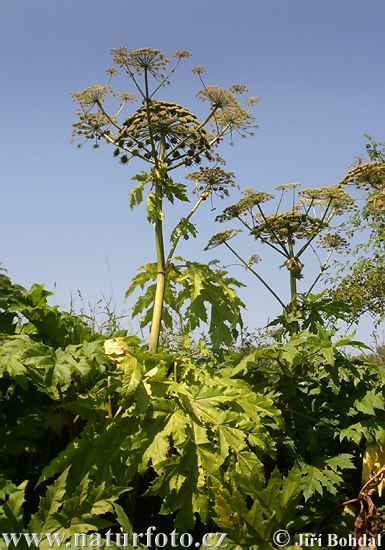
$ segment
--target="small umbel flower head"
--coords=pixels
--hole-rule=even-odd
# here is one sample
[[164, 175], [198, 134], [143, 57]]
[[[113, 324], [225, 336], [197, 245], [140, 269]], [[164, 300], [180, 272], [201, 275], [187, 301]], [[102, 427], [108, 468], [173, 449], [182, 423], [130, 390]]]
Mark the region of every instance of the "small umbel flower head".
[[323, 248], [330, 250], [334, 250], [341, 253], [347, 251], [349, 248], [349, 244], [347, 240], [339, 234], [328, 232], [318, 237], [318, 244]]
[[192, 66], [191, 72], [194, 72], [192, 73], [200, 75], [206, 72], [206, 67], [202, 66], [194, 66], [193, 68]]
[[360, 163], [348, 172], [348, 173], [338, 184], [343, 185], [352, 184], [359, 188], [363, 187], [368, 190], [381, 190], [385, 189], [385, 162], [379, 162]]
[[223, 222], [227, 221], [231, 219], [239, 217], [247, 213], [253, 214], [253, 208], [257, 205], [261, 204], [269, 200], [274, 198], [274, 195], [264, 192], [257, 191], [251, 188], [247, 188], [242, 193], [246, 196], [237, 203], [228, 207], [224, 210], [222, 214], [216, 217], [216, 221]]
[[76, 136], [82, 136], [86, 139], [99, 139], [100, 137], [110, 135], [111, 133], [110, 129], [111, 123], [101, 112], [79, 112], [79, 121], [73, 124], [72, 139]]
[[133, 75], [133, 74], [142, 75], [145, 70], [157, 80], [162, 80], [164, 77], [164, 73], [170, 60], [159, 50], [150, 48], [143, 48], [135, 50], [123, 46], [112, 50], [113, 58], [114, 63], [125, 70], [128, 74]]
[[191, 53], [189, 51], [185, 50], [179, 50], [175, 52], [173, 57], [179, 58], [180, 59], [184, 58], [191, 57]]
[[[228, 90], [215, 86], [207, 86], [198, 92], [197, 97], [203, 101], [209, 101], [212, 107], [215, 111], [213, 118], [213, 125], [217, 133], [221, 135], [231, 134], [236, 130], [243, 138], [248, 134], [253, 134], [252, 129], [256, 128], [255, 119], [246, 109], [242, 107], [238, 101], [236, 94], [242, 93], [247, 89], [242, 85], [238, 84], [233, 86]], [[258, 98], [249, 98], [246, 104], [250, 107]]]
[[221, 245], [234, 237], [239, 233], [241, 232], [241, 230], [232, 228], [230, 228], [222, 231], [214, 235], [210, 240], [206, 246], [204, 250], [209, 250]]
[[119, 70], [115, 67], [107, 67], [105, 70], [106, 73], [110, 79], [115, 75], [119, 73]]
[[282, 184], [276, 187], [276, 190], [281, 191], [286, 191], [294, 189], [301, 185], [300, 183], [296, 182], [291, 182], [293, 183]]
[[370, 209], [371, 216], [381, 217], [385, 217], [385, 189], [382, 190], [377, 190], [371, 194], [368, 198], [368, 205]]
[[78, 103], [82, 110], [88, 111], [94, 107], [95, 105], [102, 104], [107, 96], [111, 91], [110, 86], [106, 85], [96, 85], [88, 88], [81, 92], [73, 92], [72, 95], [74, 101]]
[[354, 210], [355, 206], [355, 200], [342, 188], [340, 184], [335, 185], [317, 188], [310, 188], [299, 191], [302, 201], [313, 204], [320, 204], [320, 205], [333, 208], [334, 212], [339, 215], [340, 215], [348, 211]]
[[185, 178], [195, 181], [196, 187], [194, 192], [199, 193], [204, 192], [208, 194], [214, 193], [221, 198], [229, 195], [229, 187], [236, 187], [235, 179], [233, 173], [224, 171], [221, 167], [200, 167], [198, 172], [189, 173]]

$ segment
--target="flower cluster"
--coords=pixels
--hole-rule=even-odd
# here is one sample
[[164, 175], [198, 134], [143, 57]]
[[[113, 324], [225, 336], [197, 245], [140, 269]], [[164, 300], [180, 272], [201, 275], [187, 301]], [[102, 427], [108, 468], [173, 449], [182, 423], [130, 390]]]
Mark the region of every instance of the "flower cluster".
[[187, 179], [195, 181], [196, 186], [195, 191], [197, 193], [205, 192], [210, 193], [214, 193], [221, 198], [230, 195], [228, 187], [236, 187], [235, 179], [233, 173], [224, 171], [221, 167], [200, 167], [199, 171], [191, 173], [186, 176]]
[[330, 250], [335, 250], [338, 252], [343, 252], [349, 249], [349, 243], [345, 238], [338, 234], [329, 232], [319, 236], [317, 240], [320, 247]]
[[91, 109], [96, 105], [102, 104], [107, 96], [111, 91], [110, 86], [106, 85], [96, 85], [88, 88], [81, 92], [73, 92], [72, 95], [73, 99], [80, 105], [81, 109], [87, 111]]
[[[218, 133], [222, 135], [236, 131], [244, 137], [248, 134], [252, 134], [252, 129], [256, 128], [254, 121], [254, 117], [244, 108], [239, 103], [236, 94], [244, 93], [247, 89], [243, 84], [235, 84], [228, 90], [215, 86], [206, 86], [198, 92], [197, 97], [203, 101], [209, 101], [214, 111], [212, 123]], [[249, 98], [246, 102], [249, 107], [259, 100], [257, 96]]]
[[76, 136], [82, 136], [86, 139], [99, 139], [103, 136], [110, 136], [112, 133], [110, 129], [111, 123], [109, 119], [101, 112], [84, 112], [79, 114], [79, 121], [73, 124], [72, 139]]
[[159, 50], [150, 48], [143, 48], [135, 50], [123, 46], [112, 50], [113, 58], [114, 63], [125, 70], [131, 75], [133, 74], [142, 75], [145, 70], [157, 80], [164, 80], [164, 73], [170, 60]]
[[297, 187], [301, 185], [300, 183], [296, 182], [291, 182], [293, 183], [282, 184], [276, 187], [276, 190], [281, 191], [285, 191], [296, 188]]
[[214, 235], [210, 240], [206, 246], [204, 250], [209, 250], [218, 246], [219, 246], [224, 243], [231, 239], [242, 230], [231, 228], [222, 231]]
[[385, 216], [385, 189], [379, 190], [371, 194], [368, 198], [368, 203], [370, 210], [372, 216]]
[[[97, 85], [72, 94], [81, 109], [75, 113], [80, 118], [74, 125], [73, 134], [95, 139], [95, 147], [99, 146], [99, 140], [103, 138], [115, 146], [114, 154], [124, 165], [133, 157], [137, 157], [158, 167], [160, 161], [166, 170], [184, 166], [188, 167], [199, 164], [204, 160], [215, 161], [214, 149], [225, 135], [236, 130], [244, 136], [253, 125], [254, 120], [250, 113], [238, 103], [237, 94], [245, 93], [248, 89], [242, 84], [235, 84], [227, 90], [214, 86], [205, 86], [201, 76], [205, 69], [201, 66], [194, 67], [193, 72], [197, 73], [204, 87], [198, 94], [199, 98], [210, 103], [210, 110], [204, 122], [200, 123], [196, 116], [187, 109], [178, 104], [154, 99], [155, 95], [161, 87], [165, 86], [181, 60], [192, 55], [186, 50], [178, 50], [174, 55], [174, 64], [169, 66], [170, 60], [159, 50], [151, 48], [131, 49], [124, 46], [112, 50], [113, 61], [117, 65], [106, 69], [108, 80], [107, 85]], [[119, 121], [126, 103], [136, 101], [135, 95], [128, 91], [115, 93], [109, 85], [113, 76], [119, 73], [122, 69], [127, 73], [132, 83], [143, 100], [142, 105], [121, 124]], [[223, 197], [228, 195], [229, 180], [215, 183], [209, 182], [210, 190]], [[114, 114], [109, 114], [105, 106], [107, 95], [118, 100], [119, 104]], [[256, 99], [250, 97], [246, 103], [250, 106]], [[212, 127], [213, 131], [208, 131], [207, 125]], [[154, 86], [153, 78], [157, 81]]]
[[290, 211], [274, 214], [266, 217], [250, 232], [254, 237], [263, 241], [268, 240], [275, 243], [286, 242], [290, 238], [293, 242], [297, 239], [307, 239], [311, 238], [328, 226], [321, 219], [312, 217], [307, 214], [296, 212], [290, 209]]
[[196, 74], [200, 75], [206, 72], [206, 67], [199, 65], [200, 66], [196, 66], [192, 67], [191, 72], [194, 72], [192, 73]]
[[191, 53], [187, 50], [179, 50], [174, 53], [173, 57], [180, 58], [178, 59], [184, 58], [191, 57]]
[[266, 201], [274, 198], [274, 195], [264, 192], [257, 191], [251, 188], [247, 188], [242, 192], [246, 195], [239, 202], [226, 208], [221, 215], [216, 217], [216, 221], [223, 222], [227, 221], [231, 219], [239, 217], [248, 212], [252, 214], [253, 207]]
[[302, 199], [302, 203], [314, 204], [319, 204], [323, 206], [333, 208], [335, 214], [342, 214], [355, 208], [355, 201], [347, 192], [343, 190], [340, 184], [335, 185], [316, 188], [311, 188], [302, 190], [298, 193]]
[[357, 187], [363, 187], [369, 190], [383, 190], [385, 187], [385, 162], [379, 162], [361, 163], [359, 164], [349, 171], [347, 175], [339, 182], [340, 185], [353, 184]]
[[150, 161], [154, 154], [153, 147], [155, 147], [157, 154], [163, 146], [163, 162], [169, 166], [183, 164], [187, 166], [201, 163], [201, 155], [205, 155], [208, 160], [212, 160], [210, 140], [211, 136], [200, 124], [196, 116], [183, 107], [175, 103], [151, 100], [148, 104], [141, 107], [123, 123], [123, 127], [116, 140], [118, 147], [128, 150], [135, 155], [141, 156]]

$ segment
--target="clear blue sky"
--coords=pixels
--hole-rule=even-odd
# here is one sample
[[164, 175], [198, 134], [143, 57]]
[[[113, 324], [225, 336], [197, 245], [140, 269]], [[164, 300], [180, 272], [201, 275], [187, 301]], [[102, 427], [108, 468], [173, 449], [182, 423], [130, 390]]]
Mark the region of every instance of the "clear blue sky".
[[[170, 55], [177, 49], [189, 49], [193, 55], [178, 72], [168, 96], [198, 112], [201, 108], [193, 96], [199, 87], [188, 70], [193, 65], [207, 66], [206, 82], [226, 87], [234, 83], [247, 83], [251, 94], [263, 96], [254, 111], [259, 127], [254, 137], [236, 141], [234, 147], [224, 146], [220, 152], [227, 160], [227, 169], [234, 172], [241, 187], [251, 186], [268, 191], [280, 184], [297, 180], [309, 187], [336, 183], [345, 173], [355, 156], [364, 152], [364, 132], [384, 141], [385, 119], [384, 102], [385, 2], [381, 0], [258, 0], [178, 2], [174, 0], [135, 2], [119, 0], [68, 0], [64, 2], [3, 0], [0, 9], [1, 110], [2, 135], [0, 173], [1, 197], [1, 261], [14, 281], [28, 286], [37, 281], [52, 289], [56, 283], [55, 302], [68, 306], [70, 294], [80, 289], [87, 300], [113, 293], [119, 308], [135, 268], [155, 258], [151, 227], [147, 225], [142, 211], [129, 212], [128, 195], [136, 166], [121, 167], [111, 156], [111, 148], [93, 150], [87, 146], [79, 150], [69, 142], [75, 106], [69, 93], [105, 81], [104, 68], [111, 65], [110, 49], [123, 45], [134, 49], [147, 46], [157, 48]], [[205, 262], [217, 256], [227, 265], [233, 261], [221, 248], [215, 254], [201, 251], [212, 234], [223, 228], [212, 221], [224, 205], [216, 201], [213, 214], [209, 203], [196, 219], [199, 229], [199, 239], [180, 248], [179, 254]], [[278, 311], [267, 294], [237, 266], [230, 273], [251, 285], [241, 294], [250, 307], [245, 319], [250, 326], [261, 326]], [[278, 289], [287, 290], [286, 274], [278, 270], [280, 259], [272, 258], [260, 268]], [[255, 253], [254, 243], [245, 237], [238, 242], [244, 252]], [[370, 322], [363, 325], [364, 336], [370, 333]], [[179, 206], [180, 216], [186, 211]]]

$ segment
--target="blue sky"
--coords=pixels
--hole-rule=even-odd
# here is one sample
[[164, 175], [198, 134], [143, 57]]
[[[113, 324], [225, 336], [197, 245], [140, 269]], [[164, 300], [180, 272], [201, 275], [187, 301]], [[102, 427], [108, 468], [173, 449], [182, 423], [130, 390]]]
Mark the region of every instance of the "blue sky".
[[[110, 49], [123, 45], [134, 49], [147, 46], [157, 48], [169, 55], [181, 48], [192, 52], [176, 75], [167, 96], [199, 113], [202, 108], [194, 96], [200, 85], [189, 71], [192, 65], [206, 65], [206, 82], [224, 87], [240, 82], [247, 84], [251, 94], [263, 96], [254, 113], [259, 127], [254, 137], [235, 140], [235, 146], [224, 145], [219, 152], [227, 161], [227, 169], [235, 173], [240, 186], [272, 191], [279, 184], [298, 181], [309, 187], [334, 184], [344, 175], [356, 156], [364, 152], [364, 132], [384, 141], [384, 99], [385, 5], [383, 0], [258, 0], [177, 2], [173, 0], [140, 2], [89, 0], [58, 2], [38, 0], [30, 2], [4, 0], [0, 8], [0, 59], [2, 71], [1, 102], [2, 138], [0, 172], [2, 212], [0, 220], [1, 262], [15, 282], [28, 286], [37, 281], [55, 290], [55, 302], [66, 307], [78, 288], [89, 301], [113, 294], [119, 310], [122, 306], [124, 294], [137, 267], [154, 259], [153, 235], [142, 210], [130, 212], [128, 197], [132, 177], [142, 166], [120, 166], [112, 157], [110, 147], [92, 151], [91, 145], [78, 149], [69, 141], [75, 106], [69, 93], [105, 81], [104, 68], [111, 65]], [[212, 220], [227, 203], [214, 202], [215, 213], [208, 202], [196, 218], [199, 231], [198, 239], [181, 246], [179, 254], [193, 260], [207, 261], [217, 256], [225, 265], [234, 262], [224, 250], [202, 252], [210, 236], [222, 228]], [[250, 327], [262, 325], [279, 311], [264, 290], [239, 267], [233, 267], [230, 274], [250, 285], [241, 293], [249, 308], [245, 318]], [[270, 256], [259, 270], [287, 297], [287, 275], [278, 269], [281, 260]], [[254, 242], [244, 237], [238, 243], [245, 255], [257, 252]], [[169, 223], [186, 212], [182, 205], [176, 211], [167, 211]], [[367, 338], [371, 330], [370, 322], [363, 320], [361, 333]]]

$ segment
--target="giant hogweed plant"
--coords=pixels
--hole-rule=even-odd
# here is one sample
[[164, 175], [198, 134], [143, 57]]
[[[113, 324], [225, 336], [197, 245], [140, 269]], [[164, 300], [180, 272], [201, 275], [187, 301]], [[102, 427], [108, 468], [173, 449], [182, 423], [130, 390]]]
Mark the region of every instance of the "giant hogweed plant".
[[[260, 261], [260, 257], [256, 254], [251, 255], [248, 259], [241, 257], [234, 246], [228, 242], [243, 230], [238, 228], [225, 229], [213, 236], [207, 245], [206, 250], [222, 245], [226, 246], [242, 265], [254, 275], [274, 297], [285, 311], [295, 315], [301, 300], [301, 304], [314, 302], [313, 290], [330, 263], [333, 251], [342, 252], [348, 248], [348, 241], [333, 228], [332, 222], [335, 217], [354, 209], [354, 199], [343, 189], [342, 184], [325, 187], [298, 190], [298, 201], [295, 200], [298, 183], [278, 185], [279, 197], [274, 208], [267, 209], [264, 204], [276, 198], [272, 193], [263, 192], [250, 188], [244, 189], [244, 198], [226, 209], [215, 219], [221, 223], [236, 219], [244, 230], [258, 242], [273, 250], [283, 259], [282, 268], [286, 268], [289, 274], [290, 304], [286, 304], [283, 298], [272, 287], [271, 283], [260, 275], [254, 265]], [[313, 252], [319, 264], [319, 273], [305, 292], [299, 293], [298, 282], [303, 278], [304, 262], [303, 258], [308, 251]], [[285, 203], [285, 196], [289, 191], [293, 194], [290, 210], [280, 210]], [[326, 249], [327, 253], [322, 257], [319, 249]]]
[[[225, 326], [222, 341], [228, 342], [230, 333], [240, 321], [239, 304], [231, 288], [236, 282], [197, 263], [181, 264], [175, 269], [175, 250], [181, 238], [187, 239], [197, 234], [191, 219], [198, 207], [212, 194], [223, 197], [229, 194], [229, 188], [235, 185], [232, 175], [219, 168], [215, 148], [227, 136], [251, 134], [255, 124], [249, 110], [258, 98], [252, 97], [246, 100], [245, 106], [241, 106], [238, 96], [246, 91], [245, 85], [234, 85], [227, 89], [205, 84], [203, 77], [206, 68], [196, 65], [192, 70], [198, 77], [202, 87], [196, 95], [207, 107], [206, 117], [201, 121], [188, 109], [176, 103], [157, 98], [170, 80], [182, 60], [191, 54], [184, 50], [175, 53], [173, 62], [158, 50], [149, 48], [134, 50], [121, 47], [112, 51], [115, 66], [107, 69], [108, 84], [89, 87], [81, 92], [74, 92], [73, 97], [80, 107], [73, 134], [81, 139], [93, 141], [97, 148], [101, 139], [114, 147], [113, 155], [124, 165], [134, 158], [142, 161], [150, 167], [133, 178], [139, 184], [131, 191], [130, 208], [143, 202], [146, 193], [147, 219], [154, 227], [156, 255], [156, 269], [151, 265], [144, 266], [142, 274], [133, 281], [128, 293], [154, 279], [156, 283], [146, 292], [147, 302], [142, 295], [134, 309], [135, 314], [148, 310], [142, 321], [142, 325], [150, 324], [149, 351], [157, 352], [162, 320], [171, 324], [172, 317], [164, 312], [165, 299], [173, 292], [167, 290], [168, 279], [182, 286], [177, 299], [168, 303], [168, 308], [180, 310], [180, 300], [185, 299], [187, 289], [196, 320], [207, 321], [207, 316], [196, 300], [205, 286], [210, 286], [204, 297], [211, 305], [215, 318], [211, 318], [210, 327]], [[168, 250], [163, 227], [165, 202], [189, 201], [186, 184], [174, 182], [172, 175], [175, 170], [201, 164], [203, 162], [214, 163], [213, 167], [202, 167], [189, 177], [195, 181], [197, 200], [186, 216], [182, 217], [170, 235]], [[127, 107], [136, 101], [136, 96], [130, 92], [118, 93], [113, 91], [110, 80], [123, 71], [141, 102], [127, 114]], [[114, 111], [109, 110], [111, 99], [118, 103]], [[175, 277], [175, 270], [184, 272], [181, 276]], [[212, 299], [211, 292], [217, 293], [217, 300]], [[231, 320], [229, 328], [223, 320]]]
[[359, 244], [355, 246], [348, 261], [337, 264], [337, 276], [331, 279], [333, 297], [337, 295], [350, 302], [352, 306], [350, 320], [356, 323], [363, 314], [369, 314], [377, 324], [385, 319], [385, 218], [385, 143], [378, 143], [369, 136], [365, 136], [369, 139], [366, 147], [369, 159], [358, 158], [356, 164], [341, 182], [346, 186], [358, 189], [364, 204], [345, 224], [345, 230], [350, 238], [354, 235]]

